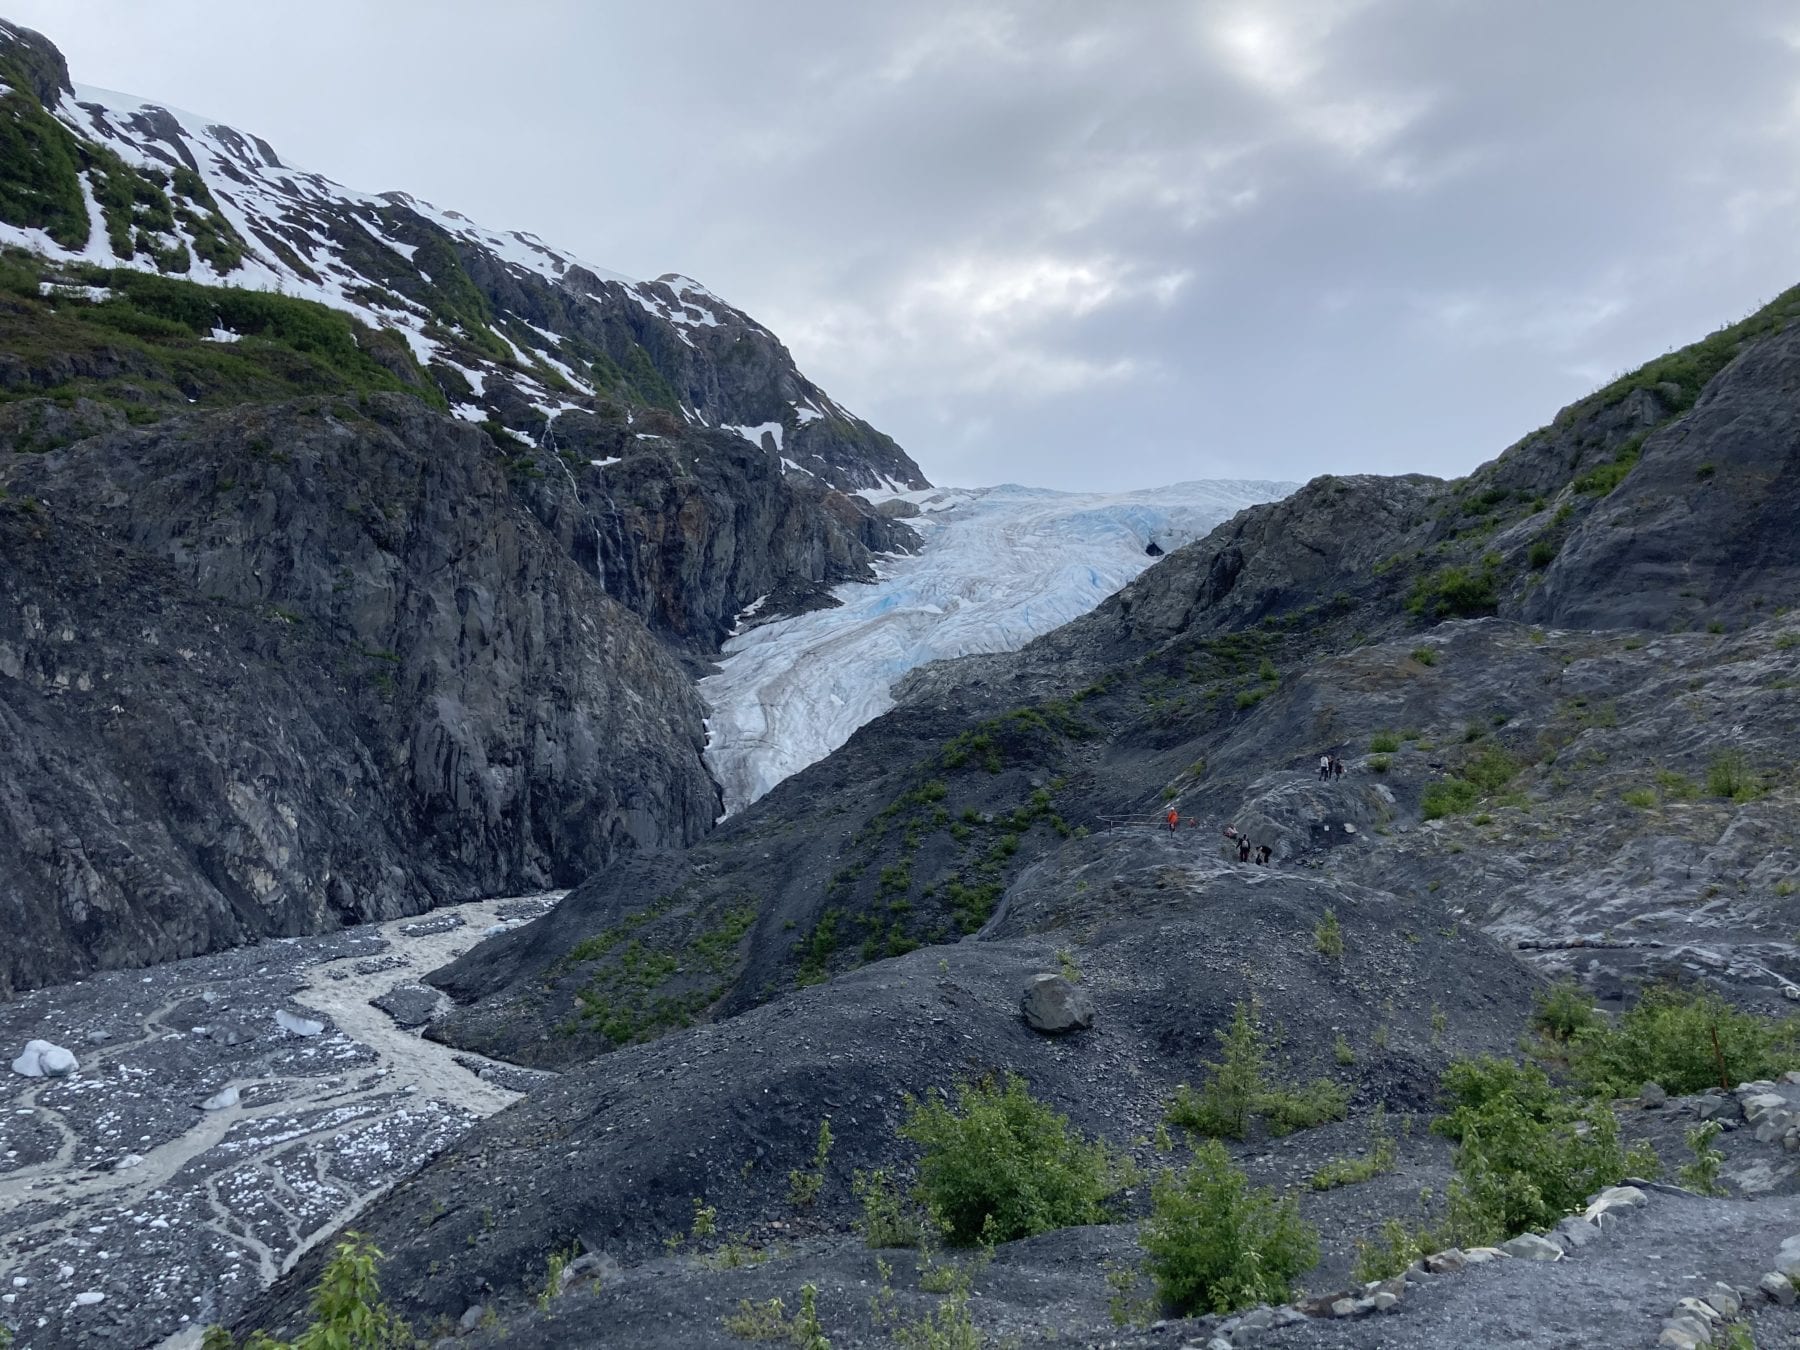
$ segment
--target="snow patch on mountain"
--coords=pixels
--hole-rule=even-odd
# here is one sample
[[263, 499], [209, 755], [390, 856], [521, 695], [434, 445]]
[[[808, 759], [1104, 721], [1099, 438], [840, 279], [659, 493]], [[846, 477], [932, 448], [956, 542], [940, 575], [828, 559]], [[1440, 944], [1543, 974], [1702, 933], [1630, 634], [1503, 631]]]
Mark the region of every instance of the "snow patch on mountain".
[[1009, 651], [1093, 609], [1152, 563], [1148, 544], [1169, 551], [1201, 536], [1245, 507], [1286, 496], [1296, 485], [1271, 482], [1201, 481], [1124, 494], [1070, 494], [1010, 485], [984, 489], [942, 489], [862, 495], [913, 502], [922, 514], [911, 521], [926, 541], [918, 556], [883, 558], [877, 583], [841, 586], [833, 593], [840, 606], [758, 625], [726, 642], [720, 672], [701, 681], [700, 691], [710, 707], [708, 763], [723, 789], [727, 814], [743, 809], [790, 775], [830, 754], [860, 727], [893, 706], [890, 688], [905, 673], [930, 661], [974, 653]]

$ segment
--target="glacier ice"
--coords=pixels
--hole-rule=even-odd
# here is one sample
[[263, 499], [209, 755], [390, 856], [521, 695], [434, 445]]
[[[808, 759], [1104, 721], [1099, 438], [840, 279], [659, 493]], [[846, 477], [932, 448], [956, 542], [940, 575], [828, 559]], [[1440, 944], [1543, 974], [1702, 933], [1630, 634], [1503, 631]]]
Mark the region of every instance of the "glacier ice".
[[1145, 551], [1152, 541], [1166, 552], [1199, 537], [1246, 506], [1285, 496], [1295, 485], [1269, 482], [1201, 481], [1130, 493], [1082, 495], [1008, 485], [984, 489], [933, 489], [867, 496], [904, 498], [921, 508], [916, 525], [926, 541], [920, 555], [882, 559], [879, 581], [837, 588], [838, 607], [765, 623], [726, 642], [719, 672], [699, 684], [710, 710], [707, 761], [723, 790], [727, 814], [743, 809], [790, 775], [828, 755], [866, 723], [892, 706], [890, 687], [903, 674], [930, 661], [974, 653], [1012, 650], [1094, 608], [1154, 561]]

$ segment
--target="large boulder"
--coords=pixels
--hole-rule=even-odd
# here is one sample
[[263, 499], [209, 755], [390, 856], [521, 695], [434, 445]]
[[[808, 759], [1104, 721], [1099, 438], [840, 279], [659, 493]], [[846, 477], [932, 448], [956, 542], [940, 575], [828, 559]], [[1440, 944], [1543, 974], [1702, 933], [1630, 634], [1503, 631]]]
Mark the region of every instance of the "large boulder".
[[77, 1057], [70, 1051], [47, 1041], [35, 1039], [27, 1043], [22, 1054], [13, 1061], [12, 1068], [15, 1073], [32, 1078], [44, 1077], [59, 1078], [72, 1074], [78, 1067]]
[[1051, 1035], [1091, 1027], [1095, 1010], [1091, 996], [1062, 975], [1043, 973], [1034, 976], [1028, 983], [1021, 999], [1021, 1011], [1025, 1021], [1034, 1029]]

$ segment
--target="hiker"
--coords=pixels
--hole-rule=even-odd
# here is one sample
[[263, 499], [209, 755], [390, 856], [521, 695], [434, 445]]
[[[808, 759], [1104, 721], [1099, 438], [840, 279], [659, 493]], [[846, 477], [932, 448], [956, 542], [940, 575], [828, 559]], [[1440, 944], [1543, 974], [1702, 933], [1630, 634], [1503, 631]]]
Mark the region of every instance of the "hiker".
[[1257, 861], [1259, 865], [1267, 866], [1272, 855], [1272, 848], [1266, 844], [1261, 846], [1258, 851]]
[[1251, 856], [1251, 845], [1246, 835], [1239, 838], [1239, 859], [1240, 863], [1249, 863]]
[[1322, 781], [1329, 779], [1331, 771], [1331, 757], [1327, 754], [1321, 756], [1319, 762], [1319, 776]]
[[1335, 756], [1332, 757], [1332, 771], [1334, 779], [1341, 779], [1345, 771], [1342, 759]]
[[1224, 828], [1223, 834], [1225, 838], [1232, 841], [1236, 841], [1239, 837], [1239, 833], [1234, 824], [1228, 824]]
[[1166, 817], [1168, 828], [1171, 832], [1175, 832], [1178, 828], [1179, 824], [1179, 817], [1177, 809], [1173, 806], [1169, 807]]

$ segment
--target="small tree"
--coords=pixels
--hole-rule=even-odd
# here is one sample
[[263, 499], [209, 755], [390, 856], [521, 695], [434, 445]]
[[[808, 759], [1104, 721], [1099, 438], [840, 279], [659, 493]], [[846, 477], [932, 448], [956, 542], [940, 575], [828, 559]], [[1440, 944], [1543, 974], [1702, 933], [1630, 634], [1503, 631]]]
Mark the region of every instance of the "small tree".
[[1152, 1186], [1152, 1212], [1139, 1237], [1148, 1257], [1147, 1265], [1163, 1298], [1184, 1312], [1207, 1311], [1222, 1313], [1260, 1303], [1281, 1303], [1288, 1299], [1294, 1278], [1315, 1264], [1319, 1257], [1318, 1233], [1301, 1219], [1293, 1197], [1277, 1199], [1272, 1190], [1251, 1188], [1217, 1140], [1205, 1140], [1196, 1151], [1191, 1167], [1163, 1173]]

